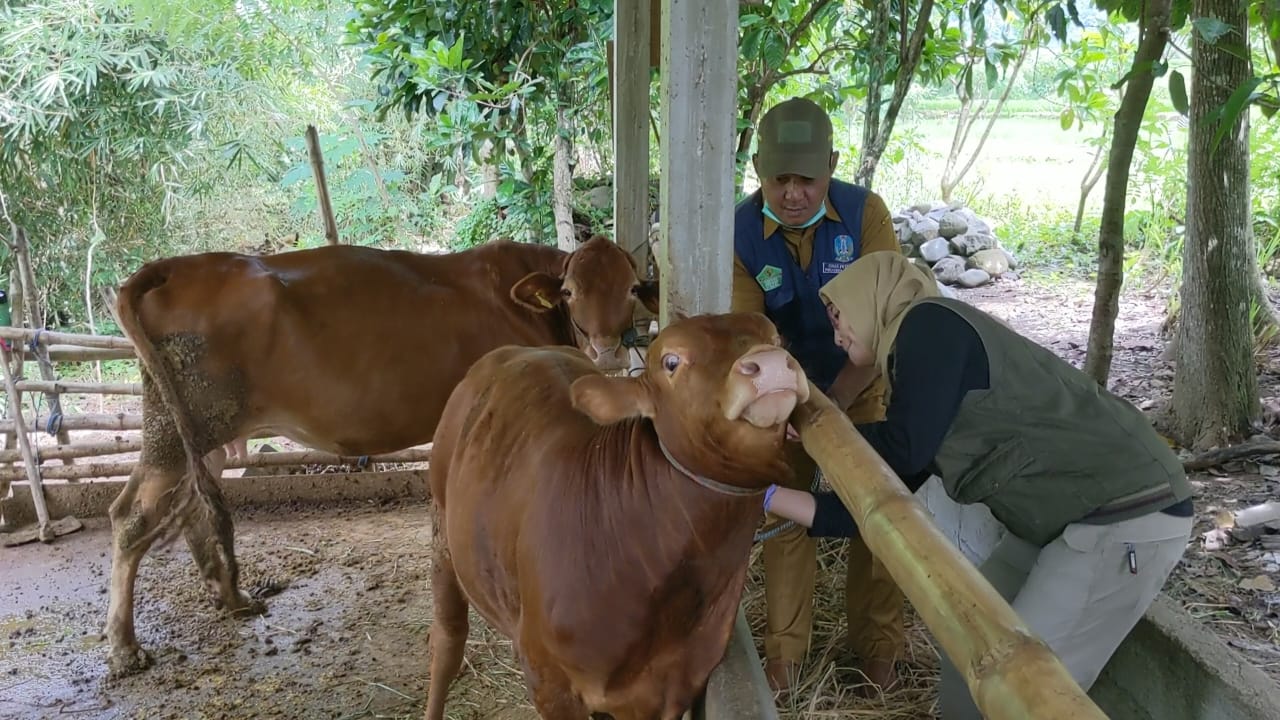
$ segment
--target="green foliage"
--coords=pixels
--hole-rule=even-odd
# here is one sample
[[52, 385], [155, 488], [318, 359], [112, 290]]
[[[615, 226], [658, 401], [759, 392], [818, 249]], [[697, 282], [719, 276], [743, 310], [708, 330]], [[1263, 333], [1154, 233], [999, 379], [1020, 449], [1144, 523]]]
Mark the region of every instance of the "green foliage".
[[27, 230], [37, 282], [54, 308], [80, 312], [88, 246], [97, 249], [96, 279], [110, 278], [147, 253], [139, 239], [156, 235], [173, 209], [185, 167], [201, 134], [201, 113], [205, 100], [200, 74], [194, 71], [185, 52], [133, 20], [126, 6], [111, 0], [52, 0], [42, 3], [0, 6], [0, 161], [6, 207], [13, 221]]
[[455, 226], [453, 236], [448, 247], [454, 251], [465, 250], [487, 242], [499, 236], [502, 221], [499, 204], [496, 198], [484, 198], [474, 203], [470, 213], [461, 218]]

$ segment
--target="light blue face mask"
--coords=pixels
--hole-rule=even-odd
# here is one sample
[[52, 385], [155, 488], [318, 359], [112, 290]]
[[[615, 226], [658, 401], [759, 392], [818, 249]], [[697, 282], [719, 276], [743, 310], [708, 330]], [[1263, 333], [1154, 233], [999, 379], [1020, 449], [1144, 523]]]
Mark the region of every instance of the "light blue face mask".
[[820, 221], [826, 214], [825, 198], [815, 215], [807, 221], [799, 225], [789, 225], [780, 220], [765, 201], [763, 208], [763, 214], [770, 219], [782, 226], [789, 229], [802, 229], [810, 227]]

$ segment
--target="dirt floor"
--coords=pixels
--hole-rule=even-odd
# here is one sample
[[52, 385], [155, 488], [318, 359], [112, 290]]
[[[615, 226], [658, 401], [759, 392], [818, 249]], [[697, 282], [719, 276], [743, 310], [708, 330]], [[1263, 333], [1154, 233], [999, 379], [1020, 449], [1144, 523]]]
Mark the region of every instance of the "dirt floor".
[[[429, 522], [421, 502], [237, 510], [237, 543], [246, 585], [267, 598], [268, 616], [232, 621], [213, 611], [182, 542], [148, 554], [139, 577], [137, 618], [140, 641], [156, 655], [157, 667], [121, 682], [105, 679], [105, 644], [100, 635], [105, 618], [110, 536], [104, 519], [88, 518], [85, 529], [47, 546], [34, 543], [0, 551], [0, 718], [419, 718], [425, 680], [430, 609], [428, 562]], [[1166, 590], [1239, 652], [1280, 681], [1280, 593], [1280, 557], [1255, 543], [1208, 550], [1199, 534], [1212, 529], [1214, 509], [1235, 510], [1280, 496], [1280, 458], [1263, 456], [1197, 475], [1197, 535]], [[886, 697], [863, 701], [852, 696], [858, 679], [843, 648], [843, 553], [839, 542], [823, 542], [813, 650], [802, 688], [780, 709], [784, 719], [932, 718], [937, 661], [926, 631], [911, 615], [904, 687]], [[1083, 360], [1093, 286], [1079, 281], [1001, 281], [963, 295], [1079, 365]], [[1172, 388], [1172, 369], [1160, 356], [1164, 297], [1138, 290], [1125, 295], [1116, 335], [1115, 390], [1146, 410], [1157, 410]], [[533, 718], [507, 643], [473, 617], [466, 667], [451, 696], [450, 717], [457, 720]], [[747, 612], [758, 637], [764, 621], [758, 560], [747, 593]], [[1263, 402], [1277, 407], [1280, 385], [1275, 357], [1268, 357], [1261, 376]], [[98, 412], [94, 399], [82, 411]]]
[[[236, 621], [213, 611], [182, 541], [149, 554], [139, 574], [137, 614], [139, 641], [156, 656], [155, 668], [118, 682], [105, 678], [106, 645], [101, 633], [106, 611], [110, 532], [105, 520], [89, 519], [86, 529], [47, 546], [32, 544], [9, 550], [19, 561], [7, 560], [0, 609], [0, 718], [210, 718], [329, 718], [420, 717], [425, 684], [429, 618], [429, 518], [422, 503], [406, 501], [367, 505], [262, 508], [238, 512], [237, 541], [246, 587], [267, 600], [268, 615]], [[461, 720], [528, 717], [508, 712], [523, 702], [522, 678], [510, 667], [510, 647], [476, 621], [469, 667], [454, 690], [451, 717]]]

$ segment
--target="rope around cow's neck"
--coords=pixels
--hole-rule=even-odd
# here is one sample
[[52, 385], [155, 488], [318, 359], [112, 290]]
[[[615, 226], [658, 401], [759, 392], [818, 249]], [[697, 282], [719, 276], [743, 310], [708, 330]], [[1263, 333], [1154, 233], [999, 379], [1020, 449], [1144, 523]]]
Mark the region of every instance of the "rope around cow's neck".
[[746, 488], [717, 481], [692, 472], [676, 461], [660, 438], [658, 442], [659, 446], [667, 460], [674, 468], [701, 486], [718, 493], [725, 495], [737, 497], [744, 497], [764, 494], [766, 488]]

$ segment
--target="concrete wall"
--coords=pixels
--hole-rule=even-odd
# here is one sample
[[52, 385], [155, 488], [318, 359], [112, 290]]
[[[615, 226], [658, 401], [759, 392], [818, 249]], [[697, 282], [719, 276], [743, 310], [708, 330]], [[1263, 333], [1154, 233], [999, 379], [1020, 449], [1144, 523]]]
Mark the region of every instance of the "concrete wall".
[[[1250, 664], [1168, 598], [1162, 594], [1118, 649], [1089, 694], [1113, 720], [1280, 720], [1280, 686]], [[932, 478], [917, 495], [934, 515], [939, 526], [972, 562], [978, 563], [1003, 535], [1005, 531], [984, 506], [960, 506], [945, 495], [937, 478]]]

